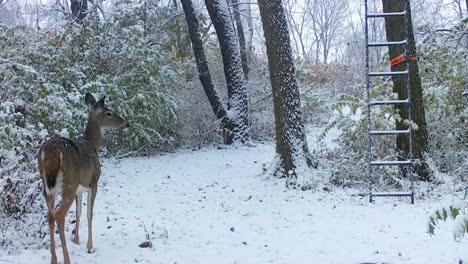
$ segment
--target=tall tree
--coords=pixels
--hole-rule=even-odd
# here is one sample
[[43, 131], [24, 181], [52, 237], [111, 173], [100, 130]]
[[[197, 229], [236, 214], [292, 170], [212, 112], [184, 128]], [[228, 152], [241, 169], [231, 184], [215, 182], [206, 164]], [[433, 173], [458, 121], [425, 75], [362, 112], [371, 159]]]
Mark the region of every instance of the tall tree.
[[276, 151], [278, 164], [276, 164], [275, 173], [288, 178], [287, 184], [304, 189], [310, 188], [310, 180], [303, 168], [312, 166], [312, 162], [306, 139], [304, 123], [301, 107], [299, 90], [296, 78], [290, 41], [286, 17], [281, 0], [258, 0], [259, 7], [266, 43], [271, 85], [272, 86], [274, 109], [276, 128]]
[[243, 25], [241, 15], [241, 11], [239, 7], [239, 0], [231, 0], [232, 4], [233, 4], [234, 14], [239, 43], [241, 55], [242, 66], [245, 78], [248, 79], [249, 70], [248, 63], [247, 51], [246, 42]]
[[247, 16], [246, 14], [248, 31], [246, 43], [247, 58], [250, 58], [251, 53], [252, 49], [253, 35], [254, 31], [253, 26], [253, 20], [251, 4], [247, 4]]
[[[212, 79], [208, 64], [203, 47], [201, 32], [199, 28], [199, 22], [196, 16], [195, 10], [193, 4], [191, 0], [181, 0], [187, 23], [189, 33], [192, 44], [192, 48], [196, 62], [200, 80], [207, 96], [211, 106], [217, 118], [222, 120], [226, 120], [226, 111], [221, 100], [216, 91]], [[222, 122], [226, 124], [226, 121]]]
[[[410, 89], [412, 113], [412, 119], [416, 126], [413, 135], [413, 157], [419, 161], [415, 164], [414, 169], [420, 180], [430, 180], [431, 176], [430, 170], [424, 158], [424, 155], [428, 147], [428, 143], [423, 96], [421, 81], [419, 74], [418, 64], [416, 60], [409, 60], [410, 84]], [[408, 56], [416, 58], [416, 49], [411, 16], [411, 8], [405, 4], [410, 2], [406, 0], [382, 0], [384, 12], [400, 12], [405, 10], [408, 12], [407, 16], [408, 22], [404, 16], [385, 17], [386, 36], [388, 41], [400, 41], [407, 38], [409, 51]], [[398, 94], [398, 98], [403, 100], [408, 97], [406, 86], [406, 77], [402, 76], [395, 76], [393, 79], [393, 92]], [[397, 150], [401, 159], [406, 159], [409, 151], [409, 142], [407, 136], [397, 136]], [[404, 105], [398, 105], [397, 110], [401, 118], [396, 120], [396, 127], [400, 130], [407, 129], [408, 125], [404, 120], [408, 120], [408, 106]], [[395, 58], [405, 53], [404, 46], [389, 46], [389, 52], [390, 58]], [[391, 66], [392, 71], [404, 71], [406, 68], [406, 62]]]
[[225, 131], [237, 131], [236, 127], [239, 127], [238, 120], [229, 118], [227, 112], [226, 108], [217, 93], [213, 82], [208, 64], [203, 47], [203, 43], [199, 23], [193, 4], [191, 0], [181, 0], [187, 23], [190, 38], [192, 44], [192, 48], [196, 62], [200, 80], [207, 96], [213, 111], [222, 124], [224, 133], [224, 140], [226, 144], [231, 144], [234, 139], [234, 134]]
[[228, 106], [230, 118], [235, 120], [236, 125], [233, 129], [233, 140], [244, 143], [249, 141], [248, 130], [248, 107], [247, 84], [243, 71], [240, 51], [236, 33], [232, 22], [231, 17], [226, 0], [205, 0], [206, 6], [216, 32], [220, 46], [223, 63], [225, 77], [227, 86], [229, 102]]
[[88, 9], [87, 2], [87, 0], [70, 0], [70, 8], [74, 19], [80, 21], [84, 19], [86, 17]]

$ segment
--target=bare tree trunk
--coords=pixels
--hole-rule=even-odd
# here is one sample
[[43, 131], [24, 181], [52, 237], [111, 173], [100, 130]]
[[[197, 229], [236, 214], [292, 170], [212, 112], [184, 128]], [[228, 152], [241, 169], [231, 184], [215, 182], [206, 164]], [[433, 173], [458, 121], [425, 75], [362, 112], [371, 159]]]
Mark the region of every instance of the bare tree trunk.
[[323, 54], [323, 63], [326, 64], [328, 63], [328, 56], [330, 48], [330, 40], [328, 36], [324, 38], [323, 37], [324, 42], [323, 45], [324, 49]]
[[204, 0], [213, 24], [215, 28], [220, 46], [228, 92], [229, 102], [228, 108], [230, 113], [229, 116], [235, 125], [232, 132], [234, 137], [233, 140], [243, 143], [249, 142], [248, 129], [248, 106], [247, 83], [243, 72], [241, 56], [236, 33], [230, 15], [226, 0]]
[[[410, 84], [412, 111], [412, 118], [417, 127], [413, 134], [413, 155], [415, 159], [419, 159], [419, 162], [415, 164], [414, 169], [420, 180], [430, 180], [431, 176], [430, 170], [424, 159], [424, 155], [427, 150], [428, 145], [427, 138], [427, 127], [425, 119], [425, 112], [423, 102], [423, 96], [421, 83], [417, 61], [410, 60], [409, 64], [410, 78]], [[409, 26], [407, 27], [405, 23], [406, 19], [403, 17], [386, 17], [385, 20], [386, 33], [388, 41], [400, 41], [407, 37], [408, 41], [410, 56], [416, 56], [416, 48], [412, 26], [410, 8], [408, 7], [408, 12]], [[406, 86], [406, 77], [398, 76], [393, 78], [394, 85], [393, 89], [395, 93], [398, 93], [398, 98], [402, 100], [408, 97]], [[405, 0], [383, 0], [383, 12], [400, 12], [405, 10]], [[409, 151], [409, 145], [407, 136], [397, 136], [397, 150], [401, 159], [406, 159]], [[396, 121], [396, 125], [399, 130], [407, 129], [408, 125], [404, 123], [408, 118], [408, 108], [405, 104], [397, 107], [401, 119]], [[389, 54], [391, 59], [403, 54], [405, 51], [403, 46], [389, 46]], [[397, 65], [392, 66], [392, 71], [403, 71], [406, 67], [405, 62]], [[407, 28], [409, 32], [405, 32]]]
[[285, 13], [282, 5], [281, 0], [258, 0], [259, 8], [265, 37], [272, 90], [273, 94], [274, 108], [276, 127], [276, 151], [279, 159], [275, 173], [288, 178], [287, 184], [292, 186], [301, 188], [305, 190], [311, 187], [311, 183], [305, 171], [301, 171], [302, 166], [310, 167], [312, 163], [306, 139], [303, 116], [301, 111], [299, 89], [297, 84], [287, 23]]
[[346, 12], [348, 8], [346, 0], [305, 0], [306, 5], [305, 12], [309, 17], [314, 36], [314, 42], [316, 42], [316, 63], [319, 62], [320, 51], [322, 51], [323, 59], [323, 63], [327, 63], [332, 44], [338, 37], [339, 32], [343, 27], [346, 16]]
[[249, 3], [247, 6], [247, 18], [248, 32], [248, 36], [246, 46], [247, 46], [246, 49], [248, 53], [247, 58], [249, 58], [252, 49], [253, 33], [254, 33], [253, 26], [253, 21], [251, 8], [251, 4]]
[[[295, 31], [297, 30], [292, 30], [291, 37], [292, 35], [293, 40], [292, 42], [294, 46], [293, 52], [294, 54], [294, 50], [298, 58], [300, 58], [302, 48], [301, 50], [299, 47], [299, 42], [296, 37], [297, 32]], [[293, 20], [292, 17], [290, 10], [287, 9], [285, 10], [286, 14], [290, 14], [287, 17], [287, 21], [289, 29], [290, 28], [295, 29], [295, 28], [292, 21]], [[286, 5], [285, 8], [288, 8]]]
[[463, 18], [462, 3], [461, 5], [462, 1], [462, 0], [455, 0], [453, 1], [456, 6], [457, 13], [459, 18], [461, 19]]
[[73, 18], [79, 21], [83, 20], [86, 17], [87, 13], [87, 0], [70, 0], [70, 6]]
[[238, 0], [232, 0], [237, 31], [239, 43], [241, 54], [242, 66], [245, 78], [248, 79], [249, 69], [248, 65], [247, 52], [246, 43], [243, 26], [241, 16]]
[[[199, 78], [210, 103], [213, 111], [218, 119], [221, 120], [224, 128], [231, 128], [232, 126], [227, 117], [227, 112], [222, 102], [215, 89], [212, 79], [203, 47], [203, 44], [198, 19], [197, 19], [193, 4], [191, 0], [181, 0], [181, 1], [186, 18], [188, 29], [197, 66], [199, 74]], [[225, 142], [229, 142], [228, 141], [225, 137]], [[232, 141], [231, 137], [229, 141]]]
[[315, 64], [317, 64], [317, 66], [320, 62], [319, 56], [320, 54], [320, 42], [318, 41], [316, 41], [315, 59]]
[[[304, 37], [307, 20], [306, 16], [307, 16], [306, 12], [297, 12], [293, 12], [293, 6], [298, 4], [297, 1], [286, 1], [284, 5], [287, 23], [291, 31], [291, 34], [297, 55], [306, 61], [309, 61], [309, 54], [306, 48], [306, 44], [304, 40]], [[300, 19], [300, 21], [296, 22], [295, 17]], [[297, 34], [297, 39], [296, 37]], [[300, 44], [300, 49], [299, 47]]]

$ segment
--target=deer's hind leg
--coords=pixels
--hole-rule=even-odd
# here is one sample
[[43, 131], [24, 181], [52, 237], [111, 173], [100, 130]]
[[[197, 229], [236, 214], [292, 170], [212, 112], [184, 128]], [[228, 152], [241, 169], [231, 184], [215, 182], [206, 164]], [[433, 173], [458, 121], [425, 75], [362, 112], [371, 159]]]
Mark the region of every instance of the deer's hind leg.
[[80, 219], [82, 207], [82, 194], [80, 193], [81, 194], [77, 194], [75, 198], [76, 204], [76, 210], [75, 217], [76, 215], [75, 224], [75, 230], [73, 242], [76, 244], [79, 244], [80, 242], [79, 235], [79, 231]]
[[55, 203], [55, 194], [53, 193], [48, 195], [44, 192], [45, 197], [48, 209], [48, 222], [50, 237], [50, 242], [51, 264], [57, 264], [57, 259], [55, 247], [55, 209], [54, 211]]
[[64, 188], [62, 191], [62, 201], [60, 207], [57, 211], [55, 216], [57, 225], [59, 230], [60, 240], [61, 240], [64, 259], [64, 264], [71, 264], [70, 259], [66, 243], [65, 230], [65, 219], [68, 212], [75, 199], [76, 193], [76, 188]]

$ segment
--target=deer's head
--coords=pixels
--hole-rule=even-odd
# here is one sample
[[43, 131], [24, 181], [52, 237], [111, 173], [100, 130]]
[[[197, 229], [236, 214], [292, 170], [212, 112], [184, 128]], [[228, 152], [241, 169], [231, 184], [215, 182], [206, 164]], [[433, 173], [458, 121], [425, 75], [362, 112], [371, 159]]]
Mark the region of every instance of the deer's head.
[[130, 126], [129, 122], [108, 108], [105, 104], [105, 95], [100, 100], [96, 102], [96, 100], [93, 95], [87, 93], [85, 96], [85, 101], [89, 109], [89, 118], [94, 121], [95, 121], [102, 131], [109, 128], [113, 128], [120, 129], [129, 128]]

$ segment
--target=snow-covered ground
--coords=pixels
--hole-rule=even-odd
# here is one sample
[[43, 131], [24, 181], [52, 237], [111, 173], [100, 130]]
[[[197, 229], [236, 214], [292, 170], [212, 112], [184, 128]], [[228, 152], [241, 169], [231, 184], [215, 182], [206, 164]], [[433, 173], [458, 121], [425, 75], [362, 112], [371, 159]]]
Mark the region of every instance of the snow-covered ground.
[[[358, 191], [337, 190], [316, 192], [285, 189], [283, 180], [266, 179], [261, 173], [264, 166], [273, 160], [274, 144], [260, 144], [253, 147], [243, 147], [235, 149], [209, 149], [198, 151], [186, 151], [149, 158], [130, 158], [119, 161], [104, 160], [103, 171], [95, 208], [94, 227], [95, 254], [86, 254], [87, 224], [85, 209], [81, 221], [81, 245], [68, 242], [72, 263], [292, 263], [458, 263], [459, 258], [468, 259], [468, 239], [460, 243], [453, 240], [447, 224], [442, 225], [445, 229], [437, 230], [436, 237], [431, 237], [426, 233], [428, 214], [441, 205], [446, 205], [449, 200], [444, 202], [417, 201], [415, 205], [409, 205], [408, 199], [380, 198], [373, 204], [367, 203], [367, 198], [353, 195]], [[48, 249], [38, 250], [23, 250], [9, 256], [6, 251], [0, 251], [0, 263], [49, 263], [50, 257]], [[67, 236], [70, 240], [73, 226], [70, 222], [74, 216], [73, 207], [68, 218]], [[147, 240], [152, 240], [153, 248], [140, 248], [139, 244]], [[57, 248], [58, 258], [62, 260], [61, 248]], [[325, 171], [314, 171], [319, 174]]]

